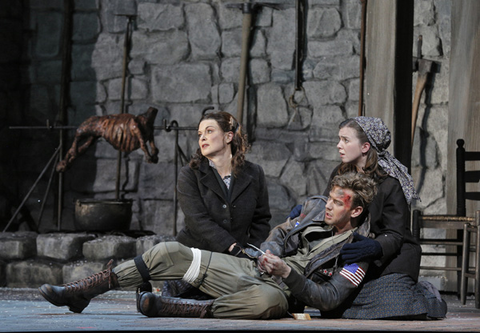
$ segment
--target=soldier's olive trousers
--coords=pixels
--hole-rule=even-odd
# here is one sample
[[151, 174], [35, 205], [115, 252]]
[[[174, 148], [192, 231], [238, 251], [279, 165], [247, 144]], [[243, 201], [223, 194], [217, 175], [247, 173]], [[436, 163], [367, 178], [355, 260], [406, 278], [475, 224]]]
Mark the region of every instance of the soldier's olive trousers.
[[[212, 308], [214, 317], [219, 318], [254, 319], [271, 319], [285, 316], [288, 309], [288, 303], [285, 294], [279, 286], [267, 275], [260, 275], [253, 261], [224, 254], [201, 250], [201, 256], [200, 273], [192, 285], [215, 298]], [[159, 281], [174, 279], [182, 279], [192, 263], [193, 254], [191, 249], [177, 242], [164, 242], [156, 245], [144, 253], [142, 257], [148, 269], [152, 280]], [[113, 271], [117, 276], [121, 288], [138, 286], [143, 282], [140, 274], [135, 265], [134, 261], [130, 260], [115, 267]]]

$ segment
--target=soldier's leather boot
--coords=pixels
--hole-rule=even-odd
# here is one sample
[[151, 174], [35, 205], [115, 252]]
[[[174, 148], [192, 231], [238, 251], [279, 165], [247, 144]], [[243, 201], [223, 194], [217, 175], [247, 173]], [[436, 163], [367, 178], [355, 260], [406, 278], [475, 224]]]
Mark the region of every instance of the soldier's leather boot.
[[182, 280], [167, 280], [165, 281], [164, 281], [161, 294], [163, 295], [161, 296], [174, 297], [183, 297], [179, 295], [186, 293], [195, 288], [190, 284]]
[[204, 293], [187, 282], [180, 280], [166, 280], [164, 282], [161, 294], [162, 296], [173, 297], [186, 298], [190, 299], [203, 300], [212, 299], [212, 297]]
[[80, 280], [66, 284], [62, 286], [53, 286], [49, 284], [45, 284], [38, 288], [41, 295], [48, 301], [57, 306], [68, 306], [71, 312], [81, 313], [85, 307], [87, 307], [91, 299], [98, 295], [113, 289], [119, 288], [117, 277], [112, 271], [112, 267], [113, 260], [110, 260], [105, 270]]
[[212, 305], [215, 299], [207, 300], [197, 300], [172, 297], [158, 296], [149, 292], [141, 293], [139, 305], [141, 313], [149, 317], [180, 317], [203, 318], [209, 318], [213, 317], [212, 310]]

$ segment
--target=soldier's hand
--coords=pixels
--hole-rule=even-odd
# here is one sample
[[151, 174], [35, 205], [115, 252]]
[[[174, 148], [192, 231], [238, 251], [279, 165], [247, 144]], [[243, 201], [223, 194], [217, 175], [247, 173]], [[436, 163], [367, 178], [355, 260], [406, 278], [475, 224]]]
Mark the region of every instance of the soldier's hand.
[[262, 267], [266, 270], [268, 274], [285, 278], [291, 273], [291, 269], [282, 259], [277, 256], [272, 254], [268, 249], [266, 253], [259, 258], [259, 262]]

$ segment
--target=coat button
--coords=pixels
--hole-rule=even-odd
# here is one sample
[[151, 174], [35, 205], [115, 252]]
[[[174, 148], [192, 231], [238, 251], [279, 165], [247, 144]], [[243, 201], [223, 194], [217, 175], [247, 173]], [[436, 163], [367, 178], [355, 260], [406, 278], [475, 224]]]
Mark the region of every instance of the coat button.
[[224, 224], [227, 224], [228, 221], [225, 219], [223, 221]]
[[222, 206], [225, 210], [227, 207], [227, 205], [225, 204]]

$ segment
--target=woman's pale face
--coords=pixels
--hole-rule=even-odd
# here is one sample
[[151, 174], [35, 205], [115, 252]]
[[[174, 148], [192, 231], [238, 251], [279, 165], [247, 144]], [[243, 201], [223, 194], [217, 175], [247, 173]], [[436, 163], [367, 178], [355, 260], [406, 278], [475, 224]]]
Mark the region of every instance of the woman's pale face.
[[364, 160], [366, 159], [366, 154], [370, 147], [370, 143], [361, 143], [357, 136], [356, 130], [350, 127], [344, 127], [339, 130], [339, 141], [337, 147], [339, 151], [340, 157], [343, 163], [351, 163], [357, 165], [364, 164]]
[[199, 145], [202, 155], [210, 159], [216, 156], [221, 155], [225, 155], [225, 153], [231, 154], [231, 149], [229, 144], [227, 144], [231, 142], [233, 135], [232, 131], [226, 133], [221, 129], [216, 120], [210, 119], [205, 120], [201, 121], [198, 127], [198, 141]]

